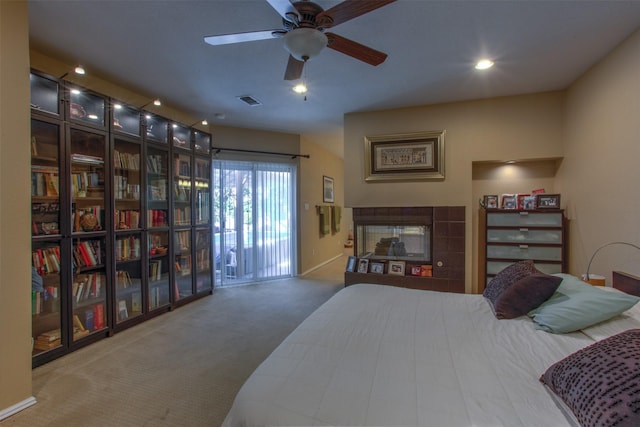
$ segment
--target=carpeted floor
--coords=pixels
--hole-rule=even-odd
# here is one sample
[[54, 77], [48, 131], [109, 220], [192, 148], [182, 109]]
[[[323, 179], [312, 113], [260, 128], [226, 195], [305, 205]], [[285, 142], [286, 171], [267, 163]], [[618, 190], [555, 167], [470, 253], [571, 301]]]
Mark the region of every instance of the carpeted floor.
[[259, 284], [217, 289], [209, 296], [122, 332], [35, 369], [33, 373], [33, 391], [37, 404], [1, 422], [1, 426], [220, 426], [239, 388], [250, 374], [297, 325], [343, 286], [345, 258], [341, 257], [303, 277]]

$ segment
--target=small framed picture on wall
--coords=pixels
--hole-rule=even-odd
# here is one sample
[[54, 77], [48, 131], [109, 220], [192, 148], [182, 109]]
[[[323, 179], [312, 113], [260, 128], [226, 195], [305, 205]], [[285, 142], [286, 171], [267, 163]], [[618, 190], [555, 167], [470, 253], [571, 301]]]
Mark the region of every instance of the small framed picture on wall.
[[335, 200], [334, 195], [334, 179], [330, 177], [326, 176], [323, 176], [323, 202], [326, 203], [334, 203]]

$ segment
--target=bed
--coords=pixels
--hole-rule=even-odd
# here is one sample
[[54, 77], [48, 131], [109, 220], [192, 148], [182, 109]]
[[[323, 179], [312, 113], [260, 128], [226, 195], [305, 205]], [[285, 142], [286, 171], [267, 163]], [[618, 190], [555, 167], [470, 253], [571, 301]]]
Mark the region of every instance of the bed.
[[[577, 402], [563, 399], [562, 380], [575, 381], [576, 375], [566, 375], [579, 356], [607, 360], [607, 355], [582, 354], [587, 351], [611, 351], [601, 343], [616, 339], [626, 346], [629, 341], [640, 345], [640, 310], [638, 298], [611, 288], [598, 294], [626, 300], [627, 308], [605, 320], [567, 333], [552, 333], [542, 329], [532, 314], [498, 319], [495, 302], [482, 295], [458, 294], [408, 289], [374, 284], [356, 284], [339, 291], [294, 330], [255, 371], [241, 388], [224, 422], [224, 426], [313, 426], [317, 425], [452, 426], [563, 426], [590, 425], [591, 421], [573, 409]], [[559, 277], [559, 284], [537, 309], [554, 300], [563, 305], [563, 287], [577, 279], [567, 275], [553, 275]], [[639, 425], [632, 412], [630, 424], [627, 416], [614, 415], [619, 425]], [[626, 280], [626, 291], [637, 294], [638, 282]], [[636, 329], [638, 333], [631, 337], [618, 335]], [[588, 406], [609, 404], [591, 400]], [[637, 401], [630, 411], [640, 411]]]

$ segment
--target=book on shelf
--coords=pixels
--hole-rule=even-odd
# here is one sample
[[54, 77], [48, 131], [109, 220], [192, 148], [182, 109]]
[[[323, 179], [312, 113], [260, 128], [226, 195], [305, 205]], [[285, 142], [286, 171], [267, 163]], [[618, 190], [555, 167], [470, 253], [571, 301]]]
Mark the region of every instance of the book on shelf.
[[131, 305], [132, 313], [142, 313], [142, 296], [140, 292], [135, 292], [131, 294]]
[[82, 322], [77, 314], [74, 314], [73, 317], [73, 324], [74, 328], [76, 328], [80, 331], [85, 331], [86, 329]]
[[39, 334], [34, 341], [33, 348], [42, 351], [57, 347], [61, 345], [61, 329], [55, 329]]
[[149, 262], [149, 277], [151, 281], [156, 281], [161, 280], [162, 276], [162, 260], [153, 260]]
[[94, 314], [93, 309], [89, 309], [84, 312], [84, 323], [85, 327], [88, 331], [92, 331], [95, 329], [94, 322]]
[[114, 165], [116, 168], [132, 170], [140, 170], [140, 155], [137, 153], [130, 153], [114, 150], [113, 154], [114, 158]]
[[74, 162], [90, 164], [97, 164], [101, 165], [105, 163], [103, 157], [77, 153], [73, 153], [72, 155], [71, 153], [71, 160]]
[[104, 304], [100, 303], [93, 306], [93, 311], [94, 317], [93, 315], [95, 329], [97, 330], [102, 329], [105, 327], [104, 318]]
[[119, 300], [118, 303], [118, 317], [121, 321], [126, 319], [130, 316], [128, 314], [126, 300]]
[[124, 270], [119, 270], [117, 271], [116, 272], [116, 282], [117, 288], [122, 289], [128, 288], [131, 287], [132, 283], [130, 276], [128, 271]]

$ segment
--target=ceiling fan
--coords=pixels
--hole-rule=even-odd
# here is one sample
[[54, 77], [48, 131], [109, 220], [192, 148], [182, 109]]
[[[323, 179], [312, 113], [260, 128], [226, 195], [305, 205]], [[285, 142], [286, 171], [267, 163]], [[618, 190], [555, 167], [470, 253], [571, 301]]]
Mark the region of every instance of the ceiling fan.
[[220, 45], [276, 38], [283, 38], [285, 47], [290, 53], [289, 59], [285, 73], [284, 80], [295, 80], [301, 77], [305, 62], [314, 56], [318, 55], [325, 46], [369, 64], [376, 66], [384, 62], [387, 57], [385, 53], [381, 52], [325, 30], [372, 11], [397, 0], [346, 0], [325, 11], [322, 7], [311, 1], [305, 0], [298, 1], [282, 0], [265, 0], [283, 17], [283, 29], [279, 29], [219, 35], [215, 35], [204, 37], [205, 42], [212, 45]]

